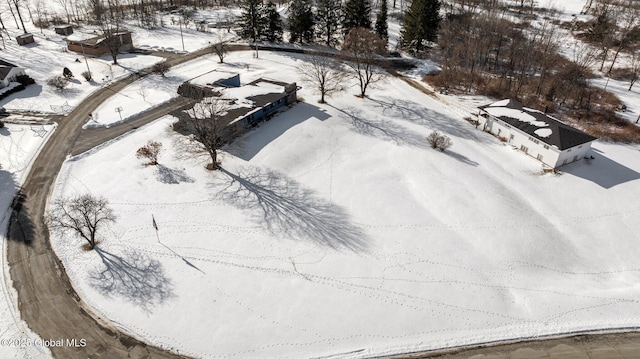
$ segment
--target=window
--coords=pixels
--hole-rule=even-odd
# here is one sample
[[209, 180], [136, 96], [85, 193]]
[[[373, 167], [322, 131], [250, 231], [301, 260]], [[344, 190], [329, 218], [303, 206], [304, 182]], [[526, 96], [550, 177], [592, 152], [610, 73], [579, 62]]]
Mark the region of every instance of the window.
[[572, 149], [568, 149], [567, 152], [571, 152]]
[[582, 145], [581, 145], [577, 148], [582, 148], [584, 146]]
[[543, 160], [543, 155], [542, 154], [538, 154], [537, 157], [538, 160], [541, 161]]
[[529, 140], [535, 143], [535, 144], [539, 144], [539, 140], [538, 140], [533, 137], [529, 137]]
[[549, 149], [549, 146], [548, 145], [544, 145], [544, 149]]
[[528, 147], [527, 147], [523, 145], [522, 144], [520, 148], [523, 152], [528, 153]]

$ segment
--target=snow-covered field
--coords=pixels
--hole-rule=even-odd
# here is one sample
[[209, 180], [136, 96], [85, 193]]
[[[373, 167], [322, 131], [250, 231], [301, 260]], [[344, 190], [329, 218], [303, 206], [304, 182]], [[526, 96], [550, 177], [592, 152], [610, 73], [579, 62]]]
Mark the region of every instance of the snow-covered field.
[[[91, 152], [69, 159], [59, 175], [54, 197], [88, 192], [107, 197], [120, 219], [107, 231], [97, 251], [82, 252], [80, 239], [52, 236], [53, 244], [81, 295], [102, 315], [148, 341], [197, 357], [314, 357], [335, 354], [350, 357], [444, 347], [499, 339], [582, 330], [640, 325], [640, 269], [637, 264], [640, 205], [628, 199], [640, 196], [640, 159], [638, 147], [596, 143], [591, 164], [581, 162], [564, 167], [562, 175], [542, 175], [540, 163], [472, 127], [453, 112], [399, 80], [391, 79], [370, 92], [370, 99], [357, 99], [353, 89], [320, 106], [304, 83], [299, 95], [307, 99], [241, 138], [223, 155], [223, 171], [205, 171], [206, 157], [183, 157], [174, 147], [175, 134], [168, 129], [173, 119], [167, 117]], [[297, 56], [262, 53], [254, 60], [249, 52], [230, 55], [228, 66], [255, 71], [252, 75], [296, 81]], [[145, 166], [135, 156], [135, 150], [152, 138], [165, 144], [157, 166]], [[435, 129], [453, 138], [453, 148], [443, 153], [428, 148], [425, 137]], [[154, 231], [152, 215], [160, 230]]]
[[2, 269], [2, 277], [0, 281], [0, 358], [32, 358], [49, 357], [47, 349], [33, 345], [24, 345], [29, 340], [36, 342], [37, 336], [31, 332], [20, 318], [20, 314], [17, 309], [16, 294], [13, 288], [5, 262], [6, 231], [11, 212], [10, 205], [30, 166], [35, 154], [39, 151], [40, 147], [53, 130], [53, 126], [25, 125], [6, 124], [4, 128], [0, 128], [0, 250], [0, 265]]

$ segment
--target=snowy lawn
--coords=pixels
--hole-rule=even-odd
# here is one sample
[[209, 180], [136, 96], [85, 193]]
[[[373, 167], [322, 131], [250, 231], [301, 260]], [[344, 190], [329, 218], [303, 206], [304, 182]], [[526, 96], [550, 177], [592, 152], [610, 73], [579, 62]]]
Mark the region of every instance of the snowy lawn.
[[[53, 245], [81, 296], [104, 317], [147, 341], [198, 357], [312, 357], [340, 354], [344, 357], [359, 357], [569, 331], [640, 325], [640, 277], [637, 217], [640, 205], [628, 199], [640, 197], [640, 158], [637, 147], [596, 143], [591, 164], [580, 162], [564, 167], [562, 175], [542, 175], [540, 163], [472, 127], [453, 111], [398, 80], [391, 79], [362, 100], [355, 97], [355, 88], [320, 106], [304, 83], [299, 95], [307, 99], [236, 141], [223, 156], [223, 170], [206, 172], [207, 157], [183, 156], [173, 145], [178, 135], [169, 130], [172, 118], [164, 118], [100, 148], [68, 160], [58, 177], [54, 198], [88, 192], [108, 198], [119, 218], [94, 252], [83, 252], [79, 238], [52, 236]], [[260, 59], [251, 59], [251, 53], [235, 53], [229, 64], [237, 64], [242, 78], [259, 75], [295, 82], [298, 58], [261, 52]], [[152, 138], [165, 144], [157, 166], [145, 166], [135, 156], [136, 149]], [[453, 138], [454, 146], [444, 153], [428, 148], [425, 137], [435, 129]], [[152, 225], [152, 214], [160, 230], [156, 233]]]
[[[112, 65], [112, 60], [110, 56], [104, 56], [99, 58], [87, 57], [87, 63], [81, 53], [65, 52], [65, 43], [61, 35], [57, 35], [51, 30], [44, 30], [44, 35], [34, 31], [35, 43], [24, 46], [18, 46], [12, 38], [21, 32], [8, 30], [12, 37], [11, 41], [5, 41], [6, 49], [2, 54], [3, 59], [26, 69], [26, 73], [36, 81], [36, 83], [0, 101], [0, 105], [10, 110], [21, 110], [63, 113], [68, 112], [90, 94], [113, 79], [125, 76], [131, 73], [150, 66], [163, 59], [155, 56], [135, 54], [119, 54], [118, 59], [118, 65]], [[46, 85], [47, 80], [56, 75], [62, 75], [63, 67], [68, 67], [75, 76], [63, 92]], [[87, 71], [87, 65], [92, 74], [93, 82], [88, 82], [81, 76], [82, 72]]]
[[16, 303], [17, 294], [13, 288], [5, 262], [5, 246], [7, 226], [11, 212], [10, 205], [30, 166], [33, 158], [53, 130], [53, 126], [25, 125], [6, 124], [4, 128], [0, 128], [0, 249], [0, 265], [3, 271], [0, 283], [0, 339], [2, 343], [0, 347], [0, 358], [42, 358], [50, 356], [48, 350], [41, 347], [22, 345], [27, 340], [35, 341], [38, 337], [31, 332], [20, 318]]

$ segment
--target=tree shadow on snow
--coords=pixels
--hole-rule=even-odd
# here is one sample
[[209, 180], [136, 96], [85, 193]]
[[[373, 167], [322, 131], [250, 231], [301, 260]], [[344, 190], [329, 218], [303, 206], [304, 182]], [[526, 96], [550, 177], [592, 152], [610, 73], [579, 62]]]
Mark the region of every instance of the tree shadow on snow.
[[190, 183], [194, 182], [193, 178], [186, 174], [184, 170], [173, 169], [160, 164], [156, 165], [156, 174], [157, 178], [161, 183], [170, 184], [178, 184], [183, 182]]
[[6, 234], [6, 238], [10, 241], [22, 243], [28, 246], [31, 245], [32, 241], [35, 237], [35, 224], [31, 216], [30, 202], [28, 199], [27, 193], [23, 191], [15, 180], [15, 176], [10, 172], [0, 169], [0, 207], [8, 206], [10, 211], [9, 221]]
[[345, 114], [350, 118], [353, 131], [362, 135], [374, 137], [400, 145], [408, 145], [424, 149], [428, 147], [426, 137], [408, 129], [403, 126], [396, 123], [391, 120], [385, 119], [380, 120], [372, 119], [365, 119], [361, 111], [355, 108], [349, 108], [341, 109], [328, 104], [333, 108]]
[[479, 164], [478, 162], [474, 161], [463, 155], [456, 152], [450, 150], [446, 150], [444, 153], [457, 160], [465, 164], [473, 166], [478, 166]]
[[103, 266], [90, 271], [91, 285], [105, 296], [120, 296], [142, 308], [148, 312], [155, 306], [174, 296], [172, 282], [165, 274], [161, 263], [141, 253], [126, 250], [123, 255], [117, 255], [95, 246], [94, 251], [100, 256]]
[[[471, 139], [482, 142], [491, 142], [491, 137], [478, 130], [474, 129], [470, 124], [465, 121], [450, 117], [427, 108], [423, 105], [412, 101], [388, 97], [384, 97], [380, 99], [366, 98], [371, 102], [371, 108], [380, 107], [382, 114], [393, 118], [397, 118], [437, 130], [446, 134]], [[472, 117], [471, 112], [467, 116]]]
[[344, 249], [356, 252], [365, 250], [367, 235], [359, 228], [350, 222], [350, 215], [342, 208], [317, 196], [314, 191], [304, 188], [297, 182], [279, 173], [271, 171], [265, 171], [258, 168], [247, 169], [234, 174], [221, 167], [220, 171], [227, 177], [217, 177], [221, 180], [211, 184], [216, 193], [214, 197], [251, 213], [255, 221], [264, 225], [269, 232], [277, 236], [281, 235], [298, 240], [306, 239], [321, 245], [338, 250]]

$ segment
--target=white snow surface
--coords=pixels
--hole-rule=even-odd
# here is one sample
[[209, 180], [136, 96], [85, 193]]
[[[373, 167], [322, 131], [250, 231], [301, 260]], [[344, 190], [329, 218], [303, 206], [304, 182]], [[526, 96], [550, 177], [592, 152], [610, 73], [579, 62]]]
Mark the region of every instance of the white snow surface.
[[494, 105], [486, 108], [485, 107], [485, 111], [494, 116], [499, 117], [503, 116], [513, 118], [519, 121], [529, 123], [534, 126], [541, 127], [547, 127], [548, 123], [538, 120], [533, 116], [526, 112], [521, 110], [504, 107], [498, 107]]
[[[222, 171], [206, 172], [207, 157], [185, 156], [173, 146], [179, 136], [168, 128], [174, 119], [165, 118], [66, 162], [57, 180], [53, 198], [88, 192], [107, 198], [119, 218], [104, 234], [97, 251], [82, 252], [80, 239], [52, 235], [52, 245], [64, 263], [77, 291], [100, 315], [149, 342], [197, 357], [360, 357], [580, 330], [640, 326], [640, 276], [638, 239], [640, 204], [627, 199], [640, 197], [640, 147], [595, 143], [591, 164], [580, 162], [564, 166], [562, 175], [540, 175], [541, 164], [464, 122], [463, 116], [399, 80], [389, 79], [369, 91], [369, 98], [357, 99], [355, 87], [328, 100], [328, 104], [320, 105], [306, 84], [298, 95], [306, 99], [240, 138], [222, 154]], [[298, 57], [261, 52], [259, 60], [247, 53], [233, 53], [228, 63], [242, 70], [249, 63], [252, 74], [296, 82]], [[164, 143], [158, 166], [146, 166], [134, 156], [137, 148], [151, 139]], [[436, 129], [452, 138], [454, 145], [444, 153], [430, 149], [425, 137]], [[152, 225], [152, 214], [158, 226], [157, 234]]]
[[48, 350], [37, 344], [39, 339], [26, 325], [20, 318], [16, 300], [17, 296], [10, 278], [8, 268], [5, 264], [6, 258], [6, 231], [11, 212], [10, 204], [30, 167], [35, 154], [39, 151], [46, 138], [53, 132], [53, 126], [5, 124], [5, 128], [0, 128], [0, 265], [2, 269], [2, 278], [0, 278], [0, 342], [0, 358], [46, 358], [51, 356]]
[[553, 132], [550, 128], [541, 128], [534, 131], [534, 133], [540, 137], [541, 137], [545, 138], [550, 136]]

